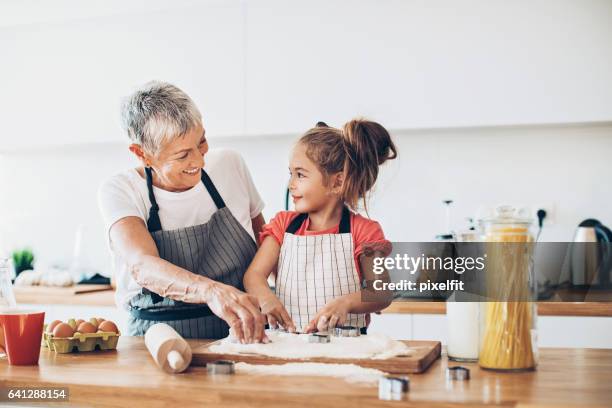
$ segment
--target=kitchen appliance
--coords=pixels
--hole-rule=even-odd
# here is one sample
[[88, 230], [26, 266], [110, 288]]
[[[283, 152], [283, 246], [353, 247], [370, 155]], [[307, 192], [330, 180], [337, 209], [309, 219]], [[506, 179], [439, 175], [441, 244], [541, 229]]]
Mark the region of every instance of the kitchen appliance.
[[612, 231], [595, 219], [586, 219], [580, 223], [575, 233], [573, 242], [570, 247], [570, 279], [572, 287], [578, 289], [604, 289], [612, 287]]

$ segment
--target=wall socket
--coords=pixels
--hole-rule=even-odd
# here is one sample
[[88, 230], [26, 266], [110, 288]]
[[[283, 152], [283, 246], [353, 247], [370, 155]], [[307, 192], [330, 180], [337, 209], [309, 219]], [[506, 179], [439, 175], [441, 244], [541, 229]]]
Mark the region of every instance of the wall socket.
[[542, 209], [546, 211], [546, 216], [543, 221], [544, 226], [550, 225], [554, 225], [556, 222], [556, 203], [540, 203], [536, 205], [531, 206], [531, 215], [534, 220], [534, 224], [535, 222], [537, 226], [538, 218], [537, 214], [538, 210]]

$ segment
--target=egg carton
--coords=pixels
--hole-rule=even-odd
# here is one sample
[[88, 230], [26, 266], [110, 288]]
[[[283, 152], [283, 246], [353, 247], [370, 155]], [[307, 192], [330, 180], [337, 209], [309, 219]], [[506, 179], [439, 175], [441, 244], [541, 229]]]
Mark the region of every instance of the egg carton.
[[71, 337], [54, 337], [52, 334], [44, 333], [43, 338], [43, 345], [47, 347], [51, 350], [61, 354], [75, 352], [86, 352], [98, 350], [112, 350], [116, 349], [120, 333], [108, 332], [98, 332], [94, 333], [76, 333]]

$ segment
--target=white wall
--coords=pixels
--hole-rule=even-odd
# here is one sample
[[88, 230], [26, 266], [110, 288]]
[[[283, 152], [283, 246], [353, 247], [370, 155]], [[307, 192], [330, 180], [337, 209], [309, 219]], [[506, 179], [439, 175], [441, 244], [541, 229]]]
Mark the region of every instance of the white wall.
[[151, 79], [169, 80], [186, 89], [203, 110], [211, 134], [240, 136], [299, 132], [321, 118], [337, 123], [353, 115], [372, 116], [394, 129], [605, 121], [612, 120], [612, 54], [608, 43], [612, 35], [612, 2], [605, 0], [542, 0], [538, 1], [470, 0], [457, 1], [387, 0], [286, 1], [282, 0], [159, 0], [151, 1], [7, 0], [0, 3], [0, 110], [3, 114], [0, 150], [38, 145], [122, 140], [117, 121], [116, 101], [135, 86]]
[[[456, 202], [453, 212], [457, 228], [481, 206], [505, 202], [555, 207], [554, 222], [541, 236], [546, 240], [569, 240], [579, 220], [592, 216], [612, 225], [609, 203], [612, 199], [609, 156], [612, 151], [612, 54], [608, 46], [612, 33], [612, 2], [604, 0], [547, 0], [537, 1], [442, 0], [437, 2], [384, 0], [286, 2], [278, 0], [156, 0], [150, 1], [6, 0], [0, 4], [0, 108], [2, 119], [0, 145], [0, 249], [31, 245], [43, 261], [66, 263], [70, 260], [76, 226], [86, 224], [84, 253], [98, 269], [109, 269], [94, 192], [102, 178], [132, 165], [118, 121], [118, 101], [135, 86], [153, 78], [171, 81], [184, 88], [200, 107], [213, 144], [235, 148], [245, 156], [268, 206], [264, 214], [269, 218], [282, 207], [288, 150], [297, 134], [321, 119], [338, 126], [355, 115], [366, 115], [393, 129], [400, 149], [400, 160], [385, 166], [371, 206], [371, 216], [379, 220], [392, 240], [427, 240], [444, 230], [440, 200], [452, 197]], [[553, 123], [581, 122], [585, 125], [549, 126]]]
[[[524, 205], [555, 205], [555, 222], [544, 230], [541, 239], [548, 241], [570, 241], [575, 227], [584, 218], [593, 217], [612, 226], [612, 184], [608, 181], [612, 170], [612, 125], [605, 126], [532, 127], [393, 132], [401, 157], [382, 168], [379, 182], [371, 201], [370, 216], [380, 221], [388, 238], [398, 241], [428, 241], [445, 229], [441, 200], [450, 197], [456, 201], [453, 213], [456, 228], [464, 227], [464, 217], [474, 216], [481, 206], [508, 203]], [[35, 149], [0, 154], [0, 247], [12, 248], [24, 245], [32, 245], [40, 258], [52, 262], [70, 262], [76, 227], [82, 223], [86, 225], [84, 252], [96, 268], [108, 269], [108, 260], [96, 198], [96, 187], [105, 177], [135, 164], [127, 149], [127, 143], [108, 143], [79, 146]], [[295, 136], [250, 138], [220, 138], [210, 135], [211, 147], [229, 147], [241, 152], [249, 166], [257, 186], [267, 205], [263, 213], [268, 219], [283, 208], [288, 156]]]

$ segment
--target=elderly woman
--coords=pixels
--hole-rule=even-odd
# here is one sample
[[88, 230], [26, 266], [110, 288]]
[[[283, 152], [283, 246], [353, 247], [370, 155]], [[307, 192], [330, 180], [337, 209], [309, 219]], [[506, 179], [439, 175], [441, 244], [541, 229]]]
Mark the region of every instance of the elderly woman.
[[103, 183], [99, 190], [99, 203], [105, 223], [117, 281], [116, 303], [130, 312], [129, 335], [143, 335], [153, 323], [166, 322], [186, 338], [221, 338], [227, 336], [230, 329], [241, 342], [266, 341], [264, 330], [265, 318], [261, 313], [256, 298], [243, 292], [243, 276], [257, 249], [255, 238], [265, 222], [261, 213], [263, 204], [244, 162], [237, 153], [226, 150], [209, 150], [200, 112], [188, 95], [173, 85], [159, 82], [150, 82], [127, 98], [121, 109], [124, 126], [132, 143], [129, 148], [143, 166], [116, 174]]

